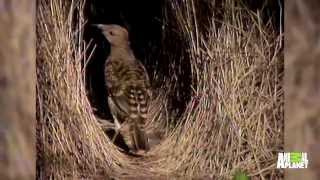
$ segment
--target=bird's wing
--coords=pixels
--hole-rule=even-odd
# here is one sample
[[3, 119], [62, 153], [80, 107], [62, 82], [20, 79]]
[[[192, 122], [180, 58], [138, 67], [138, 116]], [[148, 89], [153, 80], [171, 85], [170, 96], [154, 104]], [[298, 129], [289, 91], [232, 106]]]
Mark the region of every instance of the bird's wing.
[[146, 69], [140, 61], [136, 61], [137, 65], [137, 66], [140, 70], [145, 83], [145, 89], [147, 93], [148, 97], [149, 98], [150, 98], [152, 94], [151, 93], [151, 86], [150, 81], [147, 70]]
[[113, 59], [106, 62], [105, 77], [106, 83], [108, 90], [109, 97], [111, 97], [113, 102], [118, 109], [121, 113], [125, 113], [134, 117], [138, 116], [140, 114], [144, 115], [148, 108], [149, 100], [151, 95], [149, 78], [146, 70], [140, 61], [125, 61], [120, 59], [118, 60]]

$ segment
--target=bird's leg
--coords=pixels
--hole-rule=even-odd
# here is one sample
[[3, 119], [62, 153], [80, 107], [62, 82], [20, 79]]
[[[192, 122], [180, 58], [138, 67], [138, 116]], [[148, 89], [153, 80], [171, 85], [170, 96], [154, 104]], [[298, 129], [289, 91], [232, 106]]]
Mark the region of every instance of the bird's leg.
[[114, 127], [115, 133], [112, 139], [113, 144], [114, 143], [116, 138], [118, 135], [121, 128], [121, 126], [118, 120], [115, 116], [113, 116], [114, 120]]
[[114, 130], [116, 127], [114, 126], [116, 125], [107, 120], [99, 118], [100, 117], [96, 117], [96, 118], [103, 130], [107, 130], [112, 129]]
[[114, 143], [116, 138], [119, 133], [121, 126], [118, 120], [114, 117], [114, 122], [116, 123], [111, 123], [110, 121], [102, 119], [98, 117], [96, 117], [97, 121], [99, 122], [101, 126], [104, 131], [106, 130], [110, 130], [111, 129], [115, 131], [115, 133], [112, 139], [113, 144]]

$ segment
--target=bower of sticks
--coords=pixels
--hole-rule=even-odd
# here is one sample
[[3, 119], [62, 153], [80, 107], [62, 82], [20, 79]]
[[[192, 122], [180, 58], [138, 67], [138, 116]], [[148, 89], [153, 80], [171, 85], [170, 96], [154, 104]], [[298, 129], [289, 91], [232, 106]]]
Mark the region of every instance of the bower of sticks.
[[[95, 0], [66, 1], [62, 0], [50, 1], [37, 1], [37, 163], [37, 178], [42, 179], [169, 179], [173, 178], [194, 179], [230, 179], [238, 171], [245, 172], [254, 179], [277, 179], [283, 177], [283, 172], [276, 169], [277, 153], [283, 150], [283, 37], [279, 4], [264, 3], [252, 5], [246, 1], [207, 1], [203, 0], [143, 1], [139, 2], [119, 1], [123, 5]], [[106, 93], [103, 77], [103, 65], [108, 55], [109, 45], [102, 35], [90, 24], [119, 24], [129, 29], [131, 45], [136, 55], [146, 67], [152, 82], [153, 93], [150, 117], [147, 123], [147, 131], [157, 133], [160, 142], [153, 146], [149, 152], [142, 156], [136, 157], [125, 152], [121, 143], [112, 142], [109, 136], [98, 123], [97, 118], [112, 120], [106, 100]]]

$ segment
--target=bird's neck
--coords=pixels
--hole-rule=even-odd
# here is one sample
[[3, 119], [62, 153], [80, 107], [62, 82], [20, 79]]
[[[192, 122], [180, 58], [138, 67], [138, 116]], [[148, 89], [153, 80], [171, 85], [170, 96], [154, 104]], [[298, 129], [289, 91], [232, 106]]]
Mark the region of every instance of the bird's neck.
[[134, 56], [133, 52], [130, 47], [129, 45], [125, 45], [121, 46], [111, 46], [111, 50], [110, 55], [114, 57], [122, 57], [128, 59], [133, 59], [133, 60], [135, 59]]

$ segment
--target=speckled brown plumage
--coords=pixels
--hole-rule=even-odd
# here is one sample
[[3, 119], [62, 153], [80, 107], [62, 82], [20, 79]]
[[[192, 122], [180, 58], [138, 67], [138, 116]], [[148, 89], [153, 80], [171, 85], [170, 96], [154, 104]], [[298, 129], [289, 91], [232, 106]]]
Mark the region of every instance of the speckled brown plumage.
[[146, 70], [139, 60], [136, 59], [130, 47], [128, 33], [126, 29], [118, 25], [98, 25], [109, 42], [110, 42], [111, 48], [110, 54], [105, 65], [105, 80], [108, 92], [108, 103], [116, 125], [116, 129], [120, 131], [127, 141], [127, 143], [134, 151], [143, 150], [147, 151], [149, 148], [148, 140], [144, 128], [146, 119], [148, 118], [149, 101], [151, 95], [149, 78]]

